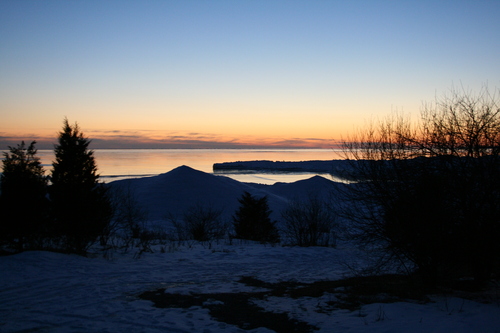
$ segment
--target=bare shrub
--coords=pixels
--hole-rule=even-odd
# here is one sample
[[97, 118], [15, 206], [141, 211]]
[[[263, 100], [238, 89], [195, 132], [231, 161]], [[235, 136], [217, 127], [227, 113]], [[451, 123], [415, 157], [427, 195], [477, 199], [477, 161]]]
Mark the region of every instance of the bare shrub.
[[294, 200], [280, 213], [283, 221], [283, 231], [289, 244], [293, 245], [306, 247], [311, 246], [336, 246], [336, 235], [337, 217], [330, 203], [321, 199], [317, 196], [312, 195], [306, 200]]
[[168, 237], [166, 232], [162, 229], [158, 227], [150, 230], [144, 229], [139, 233], [135, 247], [139, 248], [139, 252], [135, 256], [139, 256], [143, 253], [147, 252], [152, 253], [154, 252], [152, 246], [159, 244], [165, 245]]
[[350, 186], [348, 197], [351, 204], [346, 214], [351, 221], [351, 235], [372, 251], [382, 249], [386, 260], [390, 257], [414, 265], [429, 283], [442, 283], [462, 277], [473, 276], [477, 282], [485, 282], [499, 265], [500, 209], [500, 105], [498, 96], [489, 94], [486, 88], [477, 95], [467, 92], [452, 91], [450, 95], [424, 106], [419, 123], [400, 115], [393, 116], [367, 129], [345, 143], [348, 155], [356, 161], [353, 166], [359, 182]]
[[222, 210], [217, 209], [210, 205], [206, 206], [198, 203], [193, 206], [184, 212], [182, 220], [173, 219], [172, 222], [177, 232], [178, 240], [185, 240], [208, 241], [223, 238], [227, 232], [227, 224], [222, 221]]
[[[132, 244], [134, 239], [140, 238], [146, 231], [145, 224], [148, 218], [148, 213], [138, 203], [130, 186], [114, 187], [111, 196], [111, 201], [113, 209], [113, 218], [105, 231], [101, 236], [101, 246], [128, 246]], [[110, 240], [118, 241], [118, 243], [110, 244]]]

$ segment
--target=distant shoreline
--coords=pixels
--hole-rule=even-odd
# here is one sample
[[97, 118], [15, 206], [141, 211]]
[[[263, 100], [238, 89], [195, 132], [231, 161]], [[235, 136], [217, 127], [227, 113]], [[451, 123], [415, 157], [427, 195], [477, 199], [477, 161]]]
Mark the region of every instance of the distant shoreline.
[[268, 171], [291, 172], [313, 172], [335, 174], [350, 169], [352, 165], [352, 161], [348, 160], [322, 160], [300, 161], [280, 161], [261, 160], [257, 161], [240, 161], [234, 162], [214, 163], [213, 166], [214, 173], [233, 171]]

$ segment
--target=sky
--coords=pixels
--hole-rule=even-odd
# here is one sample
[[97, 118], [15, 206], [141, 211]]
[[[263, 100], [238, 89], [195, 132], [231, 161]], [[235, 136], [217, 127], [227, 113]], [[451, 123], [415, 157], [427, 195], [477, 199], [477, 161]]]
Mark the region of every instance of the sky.
[[299, 147], [330, 148], [366, 123], [396, 111], [418, 115], [424, 104], [456, 88], [477, 91], [487, 85], [490, 91], [500, 88], [500, 1], [382, 1], [277, 1], [271, 0], [165, 1], [79, 1], [0, 0], [0, 150], [24, 141], [37, 140], [40, 149], [53, 147], [66, 116], [70, 123], [77, 122], [85, 135], [93, 140], [92, 148], [256, 148]]

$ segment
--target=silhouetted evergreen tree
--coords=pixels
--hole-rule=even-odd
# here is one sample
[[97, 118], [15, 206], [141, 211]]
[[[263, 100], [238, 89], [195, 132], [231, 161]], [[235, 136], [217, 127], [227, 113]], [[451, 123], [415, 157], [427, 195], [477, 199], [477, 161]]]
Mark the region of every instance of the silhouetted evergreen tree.
[[51, 180], [52, 184], [49, 189], [54, 221], [54, 234], [61, 240], [65, 251], [80, 253], [84, 253], [89, 245], [96, 239], [109, 223], [112, 211], [106, 188], [100, 183], [93, 152], [87, 148], [91, 141], [83, 136], [77, 124], [70, 126], [66, 118], [58, 139], [59, 144], [55, 146], [55, 160], [53, 167]]
[[0, 178], [0, 208], [2, 212], [0, 223], [0, 234], [3, 240], [14, 246], [18, 251], [22, 251], [27, 247], [27, 243], [41, 236], [46, 220], [47, 205], [46, 194], [46, 186], [47, 182], [44, 176], [44, 171], [39, 159], [36, 155], [37, 151], [35, 147], [36, 142], [34, 140], [26, 149], [24, 141], [16, 147], [9, 147], [9, 152], [4, 152], [3, 168], [3, 172]]
[[275, 225], [277, 223], [271, 221], [270, 216], [271, 211], [269, 209], [267, 200], [267, 196], [262, 197], [257, 199], [249, 193], [245, 191], [241, 198], [237, 200], [240, 202], [240, 206], [233, 217], [233, 221], [236, 238], [258, 241], [264, 243], [277, 243], [280, 239], [278, 231]]

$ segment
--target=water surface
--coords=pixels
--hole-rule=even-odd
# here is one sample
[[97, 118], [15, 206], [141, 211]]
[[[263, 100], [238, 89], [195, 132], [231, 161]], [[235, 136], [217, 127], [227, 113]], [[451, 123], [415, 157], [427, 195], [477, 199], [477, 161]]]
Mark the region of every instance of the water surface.
[[[209, 173], [213, 173], [213, 163], [260, 160], [284, 161], [332, 160], [342, 158], [340, 151], [331, 149], [95, 149], [95, 156], [101, 179], [106, 182], [120, 179], [151, 176], [167, 172], [181, 165], [186, 165], [198, 170]], [[276, 182], [291, 182], [312, 177], [318, 173], [288, 173], [278, 172], [240, 173], [224, 174], [239, 181], [267, 184], [272, 184]], [[38, 154], [46, 170], [50, 170], [54, 155], [53, 150], [39, 150]], [[329, 175], [321, 174], [327, 177]]]

